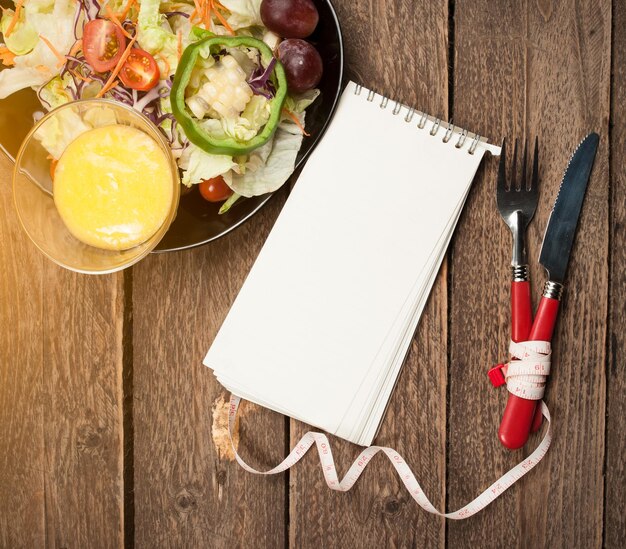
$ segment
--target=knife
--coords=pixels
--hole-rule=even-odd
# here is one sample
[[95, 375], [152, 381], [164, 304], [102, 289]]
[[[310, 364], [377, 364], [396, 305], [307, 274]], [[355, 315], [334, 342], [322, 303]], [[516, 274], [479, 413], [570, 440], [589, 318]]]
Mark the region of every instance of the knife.
[[[599, 135], [592, 132], [584, 138], [573, 153], [565, 171], [558, 194], [553, 207], [544, 236], [539, 262], [545, 268], [548, 280], [545, 284], [543, 294], [530, 332], [529, 341], [551, 341], [563, 291], [566, 271], [585, 194], [599, 143]], [[504, 446], [510, 449], [520, 449], [527, 441], [538, 401], [525, 399], [510, 392], [499, 430], [499, 439]]]

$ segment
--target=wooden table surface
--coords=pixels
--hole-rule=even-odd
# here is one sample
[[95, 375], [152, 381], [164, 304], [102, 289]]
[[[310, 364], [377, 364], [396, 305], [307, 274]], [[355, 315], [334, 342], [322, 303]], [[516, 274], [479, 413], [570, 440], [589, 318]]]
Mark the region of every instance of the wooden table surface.
[[[483, 512], [463, 522], [447, 521], [423, 512], [408, 495], [387, 461], [377, 457], [351, 492], [344, 495], [327, 490], [314, 451], [288, 473], [265, 478], [245, 473], [235, 462], [223, 436], [227, 395], [201, 362], [289, 192], [285, 188], [251, 221], [218, 242], [190, 251], [151, 256], [124, 273], [90, 278], [64, 271], [43, 258], [20, 230], [11, 198], [11, 164], [0, 159], [0, 547], [295, 547], [619, 547], [626, 539], [624, 442], [626, 377], [620, 357], [626, 353], [626, 180], [624, 156], [626, 141], [626, 2], [603, 0], [471, 0], [335, 1], [345, 38], [347, 75], [373, 88], [475, 130], [497, 142], [504, 136], [539, 135], [542, 147], [541, 202], [528, 236], [536, 298], [544, 274], [535, 262], [549, 211], [571, 149], [588, 130], [600, 132], [601, 142], [583, 212], [557, 331], [547, 401], [554, 418], [554, 441], [545, 461]], [[485, 371], [505, 355], [509, 333], [508, 290], [510, 235], [495, 210], [494, 192], [497, 162], [491, 157], [481, 167], [419, 327], [377, 440], [403, 453], [434, 505], [452, 510], [469, 501], [538, 444], [536, 435], [525, 451], [507, 452], [497, 442], [496, 432], [507, 391], [490, 389]], [[256, 466], [272, 467], [308, 427], [253, 405], [244, 407], [239, 428], [239, 451]], [[333, 451], [343, 472], [358, 454], [357, 446], [332, 438]]]

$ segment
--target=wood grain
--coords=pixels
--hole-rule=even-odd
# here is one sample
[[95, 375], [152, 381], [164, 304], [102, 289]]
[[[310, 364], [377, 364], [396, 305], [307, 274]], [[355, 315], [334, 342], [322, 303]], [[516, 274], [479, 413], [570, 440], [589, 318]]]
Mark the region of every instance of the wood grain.
[[[383, 94], [445, 117], [447, 113], [448, 74], [447, 69], [448, 25], [447, 2], [421, 2], [371, 0], [367, 2], [335, 2], [346, 40], [346, 60], [349, 77]], [[352, 490], [345, 494], [330, 491], [323, 480], [317, 456], [312, 452], [290, 472], [290, 547], [318, 547], [321, 539], [325, 547], [444, 547], [444, 519], [424, 513], [411, 498], [390, 465], [382, 456], [377, 458]], [[441, 509], [445, 506], [445, 454], [447, 305], [446, 268], [439, 275], [375, 443], [393, 446], [404, 456], [415, 472], [432, 502]], [[341, 475], [358, 455], [359, 448], [332, 436], [331, 444]], [[291, 421], [291, 442], [292, 446], [310, 428], [302, 423]]]
[[626, 518], [623, 511], [626, 482], [625, 444], [626, 416], [626, 371], [623, 358], [626, 353], [626, 335], [623, 330], [626, 323], [626, 163], [623, 158], [626, 144], [626, 4], [617, 1], [614, 5], [613, 20], [614, 37], [612, 61], [613, 65], [611, 119], [611, 215], [609, 249], [610, 278], [609, 299], [609, 351], [607, 373], [607, 416], [606, 443], [604, 545], [608, 548], [622, 547], [626, 538]]
[[[567, 158], [578, 140], [589, 131], [599, 131], [602, 140], [584, 208], [555, 341], [553, 371], [546, 398], [554, 419], [554, 444], [540, 466], [482, 513], [464, 522], [447, 522], [425, 513], [412, 501], [385, 460], [378, 457], [349, 494], [328, 491], [313, 451], [288, 474], [262, 478], [244, 472], [233, 460], [223, 436], [226, 394], [201, 362], [286, 198], [286, 188], [246, 225], [216, 243], [191, 251], [149, 257], [125, 275], [90, 277], [65, 272], [43, 258], [20, 229], [11, 195], [11, 164], [0, 156], [0, 521], [0, 547], [298, 547], [622, 547], [626, 532], [623, 504], [626, 475], [624, 463], [625, 370], [620, 359], [626, 352], [626, 180], [623, 153], [626, 146], [626, 6], [607, 0], [446, 1], [335, 0], [344, 33], [348, 76], [388, 95], [475, 129], [495, 141], [505, 136], [539, 135], [542, 143], [541, 204], [528, 234], [535, 300], [545, 277], [537, 261], [543, 231]], [[406, 457], [435, 506], [457, 509], [518, 461], [524, 453], [503, 451], [495, 436], [507, 395], [488, 386], [485, 370], [505, 356], [509, 333], [508, 290], [510, 234], [496, 213], [493, 194], [497, 161], [488, 158], [480, 170], [453, 241], [451, 260], [442, 267], [376, 442], [397, 448]], [[238, 430], [240, 452], [259, 469], [275, 464], [309, 427], [255, 406], [244, 405]], [[333, 438], [333, 451], [343, 473], [358, 453], [355, 446]]]
[[123, 505], [123, 488], [122, 371], [123, 362], [122, 329], [124, 300], [122, 274], [95, 277], [69, 273], [46, 260], [44, 270], [45, 291], [41, 338], [44, 345], [42, 376], [44, 402], [43, 430], [45, 451], [44, 488], [46, 500], [46, 531], [49, 545], [61, 547], [122, 547], [124, 538]]
[[41, 321], [43, 314], [42, 288], [43, 282], [43, 258], [30, 243], [18, 223], [11, 192], [11, 164], [7, 158], [0, 156], [0, 291], [0, 547], [42, 547], [45, 541], [44, 466], [44, 444], [43, 427], [44, 407], [42, 400], [43, 345], [41, 339]]
[[45, 260], [28, 239], [18, 223], [11, 197], [11, 164], [3, 157], [0, 167], [2, 219], [0, 223], [0, 426], [1, 484], [0, 507], [0, 544], [4, 547], [120, 547], [123, 543], [122, 414], [121, 403], [123, 290], [120, 275], [92, 277], [70, 273]]
[[[221, 429], [213, 415], [224, 416], [226, 394], [202, 360], [256, 257], [285, 198], [283, 191], [241, 228], [210, 245], [186, 252], [152, 255], [133, 269], [133, 319], [134, 363], [133, 381], [135, 510], [135, 541], [137, 547], [283, 547], [285, 543], [285, 476], [261, 477], [248, 474], [228, 455], [223, 433], [211, 436]], [[280, 415], [249, 405], [243, 411], [239, 429], [241, 454], [252, 463], [261, 466], [279, 461], [285, 448], [285, 419]]]
[[[486, 510], [469, 521], [448, 524], [448, 545], [457, 546], [599, 547], [602, 538], [605, 383], [604, 369], [607, 307], [608, 179], [608, 131], [611, 31], [611, 6], [609, 1], [497, 3], [465, 0], [456, 3], [454, 109], [455, 122], [471, 125], [495, 140], [507, 136], [539, 135], [542, 149], [540, 205], [528, 235], [535, 299], [546, 277], [536, 264], [542, 233], [567, 160], [578, 141], [589, 131], [599, 131], [602, 140], [584, 208], [567, 280], [567, 287], [554, 342], [553, 368], [546, 400], [554, 418], [554, 440], [549, 453], [537, 469]], [[536, 445], [538, 439], [535, 435], [525, 451], [509, 452], [500, 447], [496, 434], [507, 394], [490, 389], [485, 373], [490, 366], [505, 357], [509, 332], [508, 301], [510, 238], [494, 207], [496, 162], [491, 161], [477, 179], [457, 232], [452, 258], [450, 401], [449, 508], [454, 509], [471, 499]]]

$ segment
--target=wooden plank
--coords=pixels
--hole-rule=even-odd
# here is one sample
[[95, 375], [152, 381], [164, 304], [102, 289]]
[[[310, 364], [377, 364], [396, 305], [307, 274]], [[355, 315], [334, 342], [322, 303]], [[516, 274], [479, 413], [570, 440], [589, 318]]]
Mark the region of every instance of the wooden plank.
[[40, 336], [43, 312], [42, 297], [42, 268], [43, 258], [31, 244], [19, 225], [12, 198], [11, 185], [12, 164], [2, 155], [0, 164], [0, 265], [0, 547], [42, 547], [45, 541], [44, 512], [44, 445], [42, 430], [44, 408], [41, 397], [42, 391], [43, 347]]
[[[448, 21], [447, 2], [373, 1], [367, 2], [335, 2], [344, 35], [348, 76], [381, 93], [445, 117], [447, 113], [447, 43]], [[442, 547], [444, 543], [444, 521], [427, 514], [412, 500], [391, 466], [383, 457], [377, 458], [352, 490], [345, 494], [330, 491], [324, 482], [316, 452], [311, 453], [290, 472], [290, 547], [318, 547], [321, 540], [324, 547]], [[444, 267], [436, 282], [382, 425], [376, 443], [394, 447], [404, 456], [418, 477], [431, 501], [441, 509], [445, 504], [445, 456], [447, 305], [446, 272]], [[332, 436], [331, 445], [340, 473], [344, 473], [359, 453], [359, 448]], [[291, 421], [291, 445], [310, 428], [299, 422]]]
[[41, 337], [44, 345], [42, 380], [45, 402], [43, 428], [45, 452], [44, 487], [45, 493], [47, 544], [60, 547], [122, 547], [124, 542], [123, 424], [122, 419], [123, 318], [124, 302], [123, 275], [90, 276], [71, 273], [46, 260], [44, 264], [44, 312]]
[[[540, 135], [542, 149], [540, 206], [528, 236], [536, 300], [546, 277], [536, 263], [543, 231], [567, 160], [576, 143], [589, 131], [600, 131], [602, 140], [581, 220], [553, 348], [553, 373], [548, 387], [547, 402], [554, 419], [554, 444], [543, 462], [533, 472], [477, 517], [448, 525], [448, 544], [453, 547], [522, 545], [532, 547], [599, 547], [602, 537], [605, 386], [605, 346], [607, 306], [608, 176], [608, 128], [611, 30], [611, 6], [609, 1], [518, 3], [461, 0], [455, 6], [454, 118], [458, 124], [470, 126], [496, 140], [506, 136]], [[535, 435], [525, 451], [509, 452], [500, 447], [496, 433], [507, 396], [503, 388], [498, 393], [487, 384], [486, 369], [506, 356], [509, 327], [508, 295], [510, 236], [495, 209], [494, 194], [497, 162], [492, 160], [478, 176], [458, 229], [452, 257], [449, 452], [449, 508], [454, 510], [471, 499], [536, 446], [538, 439]]]
[[[234, 460], [226, 435], [227, 395], [202, 360], [266, 238], [285, 196], [284, 190], [245, 225], [218, 241], [191, 251], [152, 255], [135, 267], [133, 274], [133, 319], [134, 363], [133, 382], [135, 501], [135, 540], [138, 547], [279, 547], [285, 544], [285, 476], [261, 477], [246, 473]], [[285, 423], [282, 416], [252, 405], [243, 405], [239, 430], [241, 454], [252, 463], [262, 468], [281, 459], [285, 445]]]
[[[123, 543], [122, 417], [122, 324], [123, 300], [122, 275], [91, 277], [70, 273], [45, 260], [22, 232], [15, 214], [9, 184], [4, 184], [1, 191], [3, 217], [0, 252], [2, 269], [0, 301], [1, 315], [2, 390], [0, 404], [2, 426], [10, 426], [0, 437], [3, 473], [9, 476], [2, 483], [10, 497], [0, 497], [0, 515], [7, 528], [1, 527], [7, 546], [45, 546], [121, 547]], [[2, 181], [10, 182], [10, 163], [2, 158]]]
[[622, 546], [626, 537], [626, 518], [623, 512], [624, 490], [626, 486], [626, 464], [624, 460], [624, 432], [626, 428], [626, 404], [624, 397], [626, 390], [626, 371], [622, 365], [626, 349], [626, 336], [623, 328], [626, 323], [626, 164], [623, 153], [626, 149], [626, 90], [624, 86], [626, 79], [626, 5], [622, 2], [614, 2], [613, 23], [614, 32], [612, 61], [613, 65], [611, 119], [611, 224], [609, 259], [610, 268], [609, 311], [609, 352], [607, 374], [607, 427], [605, 479], [605, 547], [617, 548]]

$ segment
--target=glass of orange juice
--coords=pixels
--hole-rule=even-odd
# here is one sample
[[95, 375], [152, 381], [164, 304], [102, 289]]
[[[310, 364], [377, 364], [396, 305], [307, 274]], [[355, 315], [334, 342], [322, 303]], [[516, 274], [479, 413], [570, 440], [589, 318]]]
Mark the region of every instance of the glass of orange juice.
[[17, 155], [13, 178], [13, 194], [20, 222], [33, 243], [49, 258], [61, 266], [77, 272], [92, 274], [102, 274], [114, 272], [134, 264], [153, 250], [167, 231], [176, 214], [180, 189], [178, 169], [167, 139], [149, 119], [129, 106], [106, 99], [91, 99], [67, 103], [48, 113], [30, 130]]

